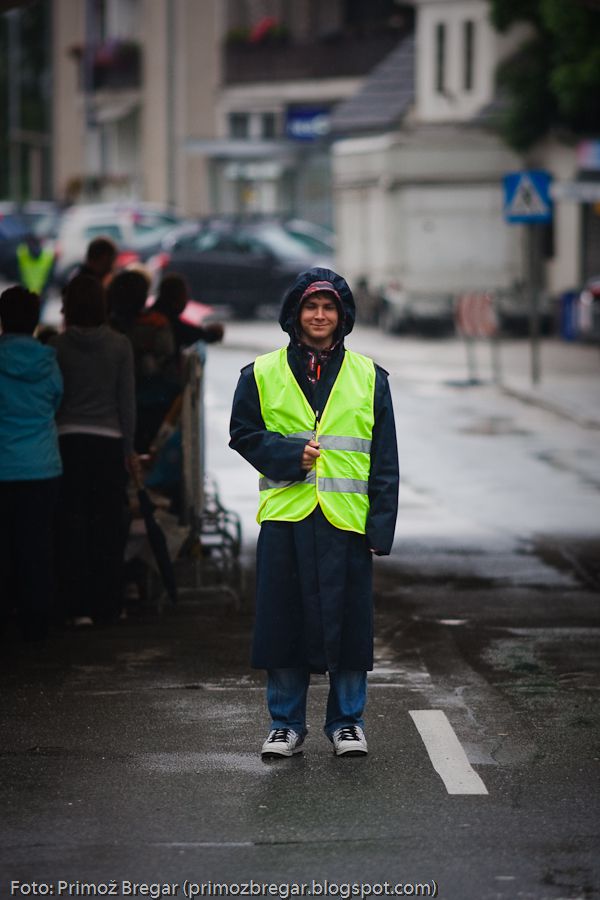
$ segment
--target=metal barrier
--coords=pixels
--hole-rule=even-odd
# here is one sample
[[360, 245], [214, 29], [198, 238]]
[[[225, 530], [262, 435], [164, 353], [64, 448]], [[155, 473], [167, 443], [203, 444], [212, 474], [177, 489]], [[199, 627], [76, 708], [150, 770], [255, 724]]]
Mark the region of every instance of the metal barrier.
[[200, 342], [185, 350], [183, 356], [183, 370], [184, 384], [181, 417], [182, 457], [182, 487], [181, 522], [190, 530], [178, 554], [178, 568], [183, 580], [187, 580], [185, 568], [191, 569], [191, 583], [182, 585], [179, 593], [221, 590], [229, 594], [239, 607], [242, 588], [242, 571], [239, 560], [241, 541], [241, 524], [238, 514], [224, 508], [219, 499], [216, 482], [205, 474], [205, 441], [204, 368], [206, 352], [205, 346]]

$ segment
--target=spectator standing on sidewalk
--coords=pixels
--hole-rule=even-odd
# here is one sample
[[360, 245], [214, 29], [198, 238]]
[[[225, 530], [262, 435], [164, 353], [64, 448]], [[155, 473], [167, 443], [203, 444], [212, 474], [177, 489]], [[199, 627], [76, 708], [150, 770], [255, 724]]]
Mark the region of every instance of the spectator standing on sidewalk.
[[60, 595], [74, 624], [108, 623], [118, 616], [121, 604], [123, 555], [127, 534], [127, 521], [124, 502], [128, 468], [138, 465], [133, 449], [135, 422], [135, 391], [132, 349], [127, 338], [111, 329], [106, 321], [105, 293], [99, 279], [80, 274], [69, 283], [64, 294], [65, 331], [55, 339], [58, 362], [64, 378], [64, 396], [57, 418], [60, 447], [64, 470], [59, 500], [59, 577]]
[[263, 757], [291, 756], [301, 750], [306, 733], [306, 702], [311, 673], [328, 673], [330, 680], [324, 729], [337, 755], [366, 755], [367, 744], [363, 728], [367, 675], [373, 664], [372, 555], [390, 554], [397, 512], [398, 468], [394, 416], [386, 372], [366, 357], [346, 349], [343, 338], [352, 331], [356, 306], [346, 280], [329, 269], [315, 268], [301, 274], [285, 298], [278, 322], [291, 339], [288, 346], [261, 356], [242, 370], [233, 402], [230, 445], [259, 471], [259, 536], [257, 550], [257, 597], [252, 666], [267, 669], [267, 701], [271, 717], [271, 731], [261, 750]]
[[186, 347], [190, 346], [198, 341], [202, 341], [208, 344], [217, 342], [222, 340], [224, 335], [224, 325], [218, 321], [198, 326], [185, 321], [181, 317], [190, 299], [188, 284], [183, 277], [175, 273], [171, 273], [163, 277], [160, 283], [156, 300], [152, 308], [166, 316], [171, 326], [176, 346], [177, 361], [179, 365], [181, 351]]
[[97, 279], [105, 288], [110, 282], [118, 255], [118, 249], [113, 240], [107, 236], [98, 236], [89, 242], [86, 253], [85, 261], [77, 267], [74, 275], [84, 275]]
[[145, 274], [137, 270], [124, 270], [116, 275], [108, 288], [108, 299], [111, 325], [128, 337], [133, 348], [136, 392], [136, 417], [135, 449], [139, 453], [148, 453], [154, 438], [180, 389], [180, 383], [174, 362], [176, 347], [172, 329], [168, 319], [162, 312], [146, 306], [149, 288], [149, 281]]
[[62, 470], [54, 417], [63, 395], [63, 384], [54, 349], [40, 344], [33, 336], [39, 320], [40, 302], [37, 295], [20, 286], [14, 286], [4, 291], [0, 297], [0, 445], [0, 593], [3, 599], [2, 616], [17, 607], [23, 637], [28, 640], [42, 639], [47, 633], [52, 594], [53, 564], [53, 525], [60, 475]]

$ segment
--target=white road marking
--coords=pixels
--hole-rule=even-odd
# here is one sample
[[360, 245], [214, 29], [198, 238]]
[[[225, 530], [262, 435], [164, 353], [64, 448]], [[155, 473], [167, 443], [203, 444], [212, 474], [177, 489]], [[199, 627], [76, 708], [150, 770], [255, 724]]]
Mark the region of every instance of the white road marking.
[[487, 788], [481, 778], [472, 768], [461, 744], [443, 710], [428, 709], [426, 710], [411, 710], [410, 714], [422, 739], [434, 768], [441, 778], [449, 794], [488, 794]]

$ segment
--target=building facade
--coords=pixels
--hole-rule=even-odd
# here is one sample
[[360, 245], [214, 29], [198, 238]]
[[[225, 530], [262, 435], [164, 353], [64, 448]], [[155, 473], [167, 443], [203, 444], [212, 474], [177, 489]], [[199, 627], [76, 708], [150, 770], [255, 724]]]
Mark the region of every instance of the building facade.
[[[355, 279], [366, 278], [374, 291], [382, 293], [400, 316], [421, 318], [451, 316], [454, 297], [465, 291], [492, 291], [506, 295], [523, 281], [524, 265], [521, 226], [506, 226], [503, 216], [502, 178], [506, 172], [522, 168], [522, 161], [477, 120], [481, 111], [494, 100], [494, 72], [497, 62], [514, 49], [519, 35], [500, 36], [491, 28], [486, 0], [417, 0], [414, 46], [410, 53], [413, 69], [410, 93], [401, 110], [388, 103], [382, 105], [377, 130], [369, 115], [358, 115], [351, 126], [352, 103], [338, 108], [332, 124], [339, 137], [333, 152], [334, 184], [341, 267]], [[369, 94], [368, 82], [362, 92]]]
[[[588, 147], [586, 169], [582, 167], [583, 150], [548, 139], [523, 156], [512, 152], [490, 128], [490, 114], [497, 102], [494, 77], [497, 64], [516, 50], [529, 33], [524, 26], [499, 35], [490, 24], [488, 0], [416, 0], [415, 44], [396, 50], [397, 85], [406, 93], [402, 105], [386, 99], [384, 71], [374, 72], [355, 97], [340, 105], [334, 114], [333, 177], [340, 266], [352, 279], [367, 279], [373, 290], [391, 298], [391, 302], [437, 314], [444, 305], [449, 309], [458, 294], [469, 291], [493, 292], [505, 307], [523, 307], [533, 278], [549, 311], [551, 298], [578, 286], [584, 278], [600, 270], [599, 153]], [[552, 224], [534, 235], [524, 224], [506, 224], [504, 210], [503, 178], [507, 173], [531, 169], [548, 170], [553, 180]], [[402, 55], [413, 63], [413, 81], [399, 63]], [[532, 255], [540, 261], [532, 273]]]
[[596, 141], [573, 148], [549, 139], [522, 158], [508, 149], [489, 128], [486, 113], [496, 103], [494, 77], [497, 63], [515, 50], [528, 32], [522, 27], [500, 36], [490, 24], [488, 0], [327, 0], [54, 0], [52, 7], [53, 83], [53, 182], [55, 199], [74, 201], [130, 197], [171, 206], [186, 214], [239, 213], [291, 214], [336, 227], [340, 268], [353, 280], [366, 279], [376, 291], [391, 286], [420, 300], [467, 290], [519, 291], [527, 277], [528, 253], [523, 225], [506, 225], [503, 214], [502, 178], [507, 172], [531, 168], [549, 169], [553, 177], [554, 221], [543, 264], [546, 293], [556, 295], [600, 270], [600, 152]]
[[68, 200], [97, 199], [126, 196], [173, 205], [186, 214], [273, 212], [301, 214], [328, 225], [332, 220], [329, 126], [330, 113], [336, 104], [356, 91], [365, 75], [392, 48], [410, 19], [406, 5], [389, 0], [332, 0], [325, 4], [309, 0], [77, 0], [54, 0], [54, 179], [56, 195]]
[[54, 92], [53, 96], [54, 182], [56, 197], [65, 201], [98, 200], [129, 197], [157, 202], [191, 212], [205, 207], [209, 201], [203, 162], [184, 153], [188, 135], [213, 137], [215, 124], [215, 94], [219, 81], [219, 4], [214, 0], [175, 0], [54, 0], [53, 11]]

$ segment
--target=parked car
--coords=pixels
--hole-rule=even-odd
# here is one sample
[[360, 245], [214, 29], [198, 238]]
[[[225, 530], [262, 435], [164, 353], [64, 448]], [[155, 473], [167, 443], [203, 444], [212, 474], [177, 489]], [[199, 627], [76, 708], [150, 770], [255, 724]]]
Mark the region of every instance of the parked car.
[[[529, 335], [531, 327], [531, 297], [527, 287], [524, 283], [518, 282], [506, 289], [499, 289], [491, 291], [502, 334], [515, 337], [525, 337]], [[553, 333], [556, 327], [556, 310], [551, 296], [547, 290], [542, 290], [538, 293], [536, 314], [538, 319], [538, 327], [541, 335], [549, 335]]]
[[83, 261], [89, 242], [99, 236], [106, 236], [114, 240], [121, 254], [120, 264], [138, 259], [144, 261], [157, 252], [165, 235], [182, 221], [181, 217], [161, 206], [145, 203], [98, 203], [72, 206], [63, 212], [58, 226], [56, 238], [57, 261], [55, 277], [59, 285], [66, 283], [77, 266]]
[[385, 331], [390, 333], [417, 332], [433, 334], [448, 334], [454, 332], [454, 296], [447, 292], [412, 292], [395, 283], [389, 283], [380, 291], [377, 316], [379, 326]]
[[279, 223], [274, 221], [253, 219], [246, 221], [213, 218], [194, 227], [183, 225], [164, 240], [161, 254], [151, 262], [159, 275], [174, 271], [187, 279], [193, 299], [212, 306], [225, 307], [238, 317], [252, 317], [259, 306], [279, 304], [285, 292], [300, 272], [317, 265], [332, 267], [332, 256], [312, 252]]
[[335, 237], [330, 228], [298, 218], [292, 218], [290, 219], [283, 219], [281, 223], [286, 231], [306, 246], [311, 252], [328, 256], [333, 256], [335, 253]]

